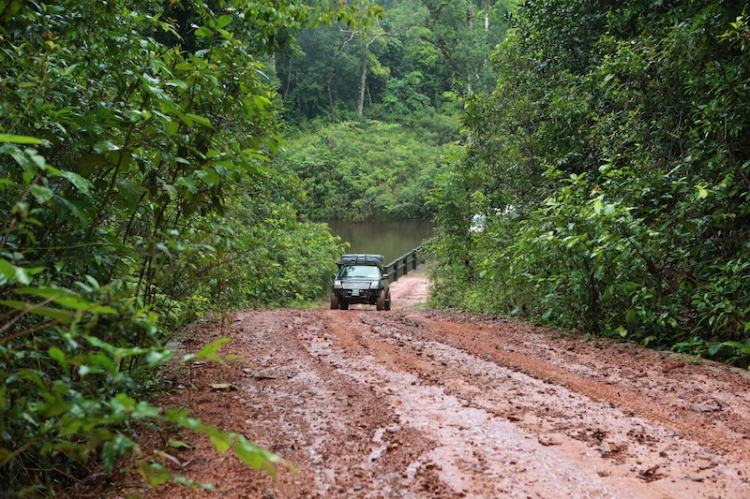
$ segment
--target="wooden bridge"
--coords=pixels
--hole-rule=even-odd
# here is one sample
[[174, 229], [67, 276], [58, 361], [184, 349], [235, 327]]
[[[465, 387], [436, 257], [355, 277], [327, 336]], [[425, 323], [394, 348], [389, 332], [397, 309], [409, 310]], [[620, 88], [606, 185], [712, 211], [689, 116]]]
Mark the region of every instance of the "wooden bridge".
[[395, 282], [399, 277], [407, 275], [410, 268], [415, 271], [420, 264], [424, 263], [423, 250], [423, 246], [420, 245], [412, 250], [396, 259], [383, 267], [388, 276], [389, 282]]

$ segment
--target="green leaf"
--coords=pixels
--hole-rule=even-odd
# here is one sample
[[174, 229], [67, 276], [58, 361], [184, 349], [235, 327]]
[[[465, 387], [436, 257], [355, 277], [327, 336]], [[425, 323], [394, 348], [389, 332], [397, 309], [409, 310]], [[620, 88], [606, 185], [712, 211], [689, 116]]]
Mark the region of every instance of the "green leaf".
[[67, 363], [65, 359], [65, 355], [59, 348], [55, 347], [51, 347], [48, 352], [49, 352], [49, 357], [58, 362], [58, 364], [62, 367], [66, 374], [68, 373], [69, 369]]
[[109, 141], [101, 141], [94, 145], [94, 152], [101, 154], [107, 152], [115, 151], [119, 151], [121, 148]]
[[187, 117], [191, 120], [200, 124], [201, 125], [209, 128], [213, 128], [213, 127], [209, 119], [192, 113], [185, 113], [186, 118]]
[[174, 121], [170, 121], [167, 125], [166, 127], [166, 131], [168, 135], [172, 136], [176, 134], [179, 130], [180, 126], [178, 122]]
[[221, 15], [216, 21], [216, 27], [221, 29], [225, 27], [230, 24], [233, 20], [231, 16], [225, 15]]
[[195, 357], [197, 359], [204, 359], [209, 360], [220, 363], [223, 363], [223, 361], [217, 354], [220, 348], [231, 339], [225, 337], [219, 339], [204, 347]]
[[171, 473], [162, 466], [157, 463], [149, 463], [144, 460], [138, 460], [136, 464], [139, 472], [148, 482], [154, 488], [167, 482], [172, 477]]
[[132, 452], [137, 446], [132, 440], [122, 435], [117, 434], [112, 440], [110, 440], [104, 443], [102, 447], [102, 455], [104, 468], [110, 474], [113, 470], [117, 461], [121, 455]]
[[14, 279], [17, 271], [17, 267], [16, 267], [5, 260], [0, 259], [0, 274], [4, 279], [0, 281], [0, 283]]
[[55, 302], [65, 307], [80, 310], [89, 311], [94, 313], [107, 314], [118, 314], [117, 310], [113, 309], [112, 307], [96, 304], [77, 296], [65, 296], [54, 299]]
[[277, 461], [281, 459], [269, 452], [259, 448], [242, 437], [240, 441], [232, 446], [233, 450], [243, 463], [257, 470], [266, 470], [272, 477], [276, 478], [276, 472], [272, 464], [272, 459]]
[[87, 335], [85, 338], [89, 344], [105, 351], [114, 356], [117, 351], [117, 347], [94, 336]]
[[196, 194], [198, 190], [196, 185], [192, 180], [185, 177], [179, 177], [176, 182], [176, 184], [184, 187], [192, 194]]
[[716, 342], [714, 343], [713, 343], [709, 346], [708, 351], [709, 355], [713, 356], [717, 354], [725, 344], [717, 342]]
[[51, 300], [65, 307], [77, 310], [84, 310], [96, 313], [109, 314], [116, 314], [117, 310], [113, 309], [112, 307], [100, 305], [89, 301], [81, 297], [69, 290], [62, 288], [43, 287], [37, 288], [25, 287], [17, 290], [16, 293], [22, 295], [28, 295], [40, 297], [47, 300]]
[[743, 344], [739, 342], [735, 341], [728, 341], [721, 343], [721, 345], [742, 350], [744, 350], [748, 348]]
[[187, 449], [193, 449], [190, 445], [183, 442], [171, 439], [167, 442], [167, 446], [180, 449], [182, 448]]
[[[230, 162], [225, 160], [218, 160], [213, 163], [216, 166], [222, 167], [226, 169], [227, 170], [236, 170], [237, 168], [236, 164]], [[221, 169], [217, 168], [218, 171], [221, 172]]]
[[255, 105], [258, 109], [264, 109], [265, 107], [269, 107], [273, 105], [271, 101], [266, 97], [261, 95], [257, 95], [253, 97], [253, 101]]
[[25, 144], [42, 145], [45, 143], [41, 140], [33, 137], [26, 136], [22, 136], [10, 134], [0, 134], [0, 142], [7, 143]]
[[209, 436], [211, 442], [217, 451], [221, 454], [225, 454], [230, 447], [230, 443], [226, 436], [217, 430], [216, 432], [212, 432]]
[[73, 71], [80, 65], [76, 63], [69, 66], [64, 69], [60, 74], [63, 76], [70, 76], [73, 72]]
[[204, 26], [200, 26], [195, 32], [196, 36], [205, 38], [209, 38], [213, 37], [213, 32], [208, 28]]
[[169, 80], [165, 82], [165, 85], [169, 86], [173, 86], [187, 91], [189, 89], [188, 85], [185, 81], [181, 80]]
[[1, 300], [0, 303], [10, 308], [57, 320], [64, 323], [70, 322], [74, 315], [72, 312], [65, 310], [43, 306], [12, 300]]
[[38, 203], [43, 204], [51, 200], [54, 195], [51, 189], [45, 186], [41, 185], [33, 185], [30, 187], [30, 191], [35, 198]]
[[55, 397], [55, 399], [50, 403], [47, 406], [43, 411], [44, 415], [49, 418], [53, 418], [61, 415], [69, 411], [70, 405], [61, 397]]
[[43, 272], [46, 268], [40, 267], [24, 268], [20, 267], [16, 267], [16, 273], [15, 277], [18, 282], [22, 284], [30, 284], [33, 275]]
[[63, 178], [67, 180], [76, 187], [77, 190], [86, 195], [88, 195], [93, 187], [93, 184], [85, 178], [78, 174], [73, 172], [67, 171], [60, 171], [52, 175]]
[[113, 376], [117, 374], [118, 369], [115, 363], [108, 357], [102, 353], [97, 353], [89, 357], [89, 362], [94, 365], [100, 367], [104, 369]]
[[593, 203], [594, 211], [597, 215], [601, 214], [602, 209], [603, 205], [601, 198], [596, 198]]
[[165, 362], [174, 356], [174, 352], [170, 351], [164, 351], [160, 352], [151, 350], [146, 356], [146, 361], [149, 366], [153, 367]]
[[15, 294], [36, 296], [41, 298], [50, 299], [65, 295], [70, 295], [74, 294], [73, 292], [64, 288], [44, 287], [23, 287], [25, 288], [20, 288], [15, 291]]
[[255, 158], [255, 159], [259, 159], [266, 162], [270, 162], [272, 160], [268, 156], [257, 152], [256, 150], [249, 149], [245, 149], [241, 151], [243, 155], [244, 155]]
[[196, 177], [203, 181], [204, 184], [208, 187], [215, 187], [221, 183], [221, 177], [211, 168], [205, 166], [200, 170], [195, 172]]
[[0, 133], [0, 142], [9, 142], [12, 144], [24, 144], [43, 145], [45, 141], [32, 137], [28, 137], [24, 135], [15, 135], [7, 133]]

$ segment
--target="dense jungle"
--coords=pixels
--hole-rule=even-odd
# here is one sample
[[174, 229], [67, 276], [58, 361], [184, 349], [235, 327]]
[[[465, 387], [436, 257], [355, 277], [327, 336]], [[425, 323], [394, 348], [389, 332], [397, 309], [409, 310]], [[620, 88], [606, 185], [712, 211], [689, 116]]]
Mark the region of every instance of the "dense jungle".
[[[116, 0], [0, 0], [0, 497], [65, 497], [72, 484], [108, 477], [126, 462], [154, 487], [167, 482], [199, 486], [169, 467], [163, 454], [144, 454], [135, 435], [142, 429], [176, 428], [205, 436], [220, 454], [230, 450], [247, 466], [271, 472], [281, 458], [239, 433], [205, 422], [187, 410], [158, 404], [164, 366], [178, 367], [192, 380], [194, 364], [232, 362], [220, 353], [235, 312], [247, 309], [319, 307], [346, 244], [331, 234], [324, 220], [370, 221], [432, 219], [436, 233], [427, 243], [431, 307], [506, 317], [718, 361], [745, 369], [750, 365], [750, 22], [747, 2], [726, 0], [380, 0], [376, 1]], [[207, 317], [219, 326], [213, 341], [188, 354], [175, 347], [180, 331]], [[166, 439], [165, 447], [180, 447], [181, 441]]]

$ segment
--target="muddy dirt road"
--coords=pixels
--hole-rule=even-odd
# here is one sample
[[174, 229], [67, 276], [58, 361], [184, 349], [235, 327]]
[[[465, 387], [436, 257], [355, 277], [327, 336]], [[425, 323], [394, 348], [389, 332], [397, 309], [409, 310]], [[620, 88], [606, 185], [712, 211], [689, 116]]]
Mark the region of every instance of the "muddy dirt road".
[[[630, 344], [590, 339], [511, 320], [414, 310], [413, 305], [424, 299], [425, 283], [418, 278], [393, 284], [394, 310], [379, 313], [369, 306], [347, 311], [311, 310], [244, 311], [224, 333], [233, 340], [221, 351], [241, 355], [245, 364], [198, 366], [195, 390], [176, 390], [162, 403], [190, 408], [207, 422], [244, 435], [296, 465], [297, 472], [281, 466], [276, 481], [242, 466], [235, 456], [215, 454], [206, 440], [181, 434], [194, 448], [169, 451], [181, 462], [183, 475], [221, 487], [215, 497], [280, 498], [304, 497], [423, 498], [565, 498], [750, 498], [750, 379], [745, 373], [715, 364], [693, 362]], [[210, 494], [169, 485], [155, 491], [153, 497], [205, 497]], [[223, 334], [206, 326], [184, 344], [193, 351]], [[210, 391], [209, 383], [234, 383], [238, 390]], [[148, 490], [120, 490], [147, 495]]]

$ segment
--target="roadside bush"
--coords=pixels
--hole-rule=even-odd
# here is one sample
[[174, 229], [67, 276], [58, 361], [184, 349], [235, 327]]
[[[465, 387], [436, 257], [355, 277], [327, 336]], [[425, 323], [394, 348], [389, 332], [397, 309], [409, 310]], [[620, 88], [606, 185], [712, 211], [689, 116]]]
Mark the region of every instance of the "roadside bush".
[[[293, 196], [280, 175], [266, 167], [279, 144], [275, 97], [255, 56], [271, 51], [278, 37], [287, 37], [314, 13], [320, 22], [349, 15], [349, 5], [331, 13], [281, 1], [258, 11], [257, 4], [213, 2], [213, 10], [201, 2], [83, 1], [0, 3], [0, 276], [0, 496], [54, 496], [101, 466], [106, 473], [114, 470], [122, 454], [136, 454], [136, 467], [153, 486], [175, 477], [149, 456], [143, 456], [132, 437], [133, 425], [160, 420], [208, 435], [220, 453], [231, 449], [249, 466], [270, 471], [277, 458], [238, 435], [224, 433], [178, 411], [164, 411], [144, 401], [156, 366], [173, 355], [163, 347], [181, 326], [205, 312], [302, 301], [320, 295], [320, 282], [339, 251], [338, 242], [316, 225], [299, 223], [286, 198]], [[217, 361], [222, 339], [183, 361], [201, 358]], [[274, 24], [256, 19], [273, 11]], [[273, 268], [257, 277], [253, 272]]]
[[[744, 274], [750, 264], [749, 237], [750, 150], [747, 146], [750, 123], [746, 112], [749, 68], [746, 14], [735, 3], [702, 1], [678, 6], [639, 2], [613, 7], [608, 2], [568, 3], [529, 0], [523, 4], [509, 37], [492, 58], [501, 74], [494, 94], [468, 102], [466, 124], [471, 136], [464, 159], [443, 176], [435, 197], [438, 213], [455, 213], [447, 219], [438, 217], [438, 239], [433, 245], [439, 264], [454, 269], [443, 277], [436, 271], [435, 302], [515, 314], [588, 332], [616, 336], [748, 365], [750, 295]], [[488, 219], [482, 230], [470, 231], [466, 221], [476, 214]], [[470, 271], [458, 272], [460, 262], [468, 262]], [[506, 207], [513, 206], [513, 218], [502, 215]], [[480, 198], [482, 203], [460, 202]]]

